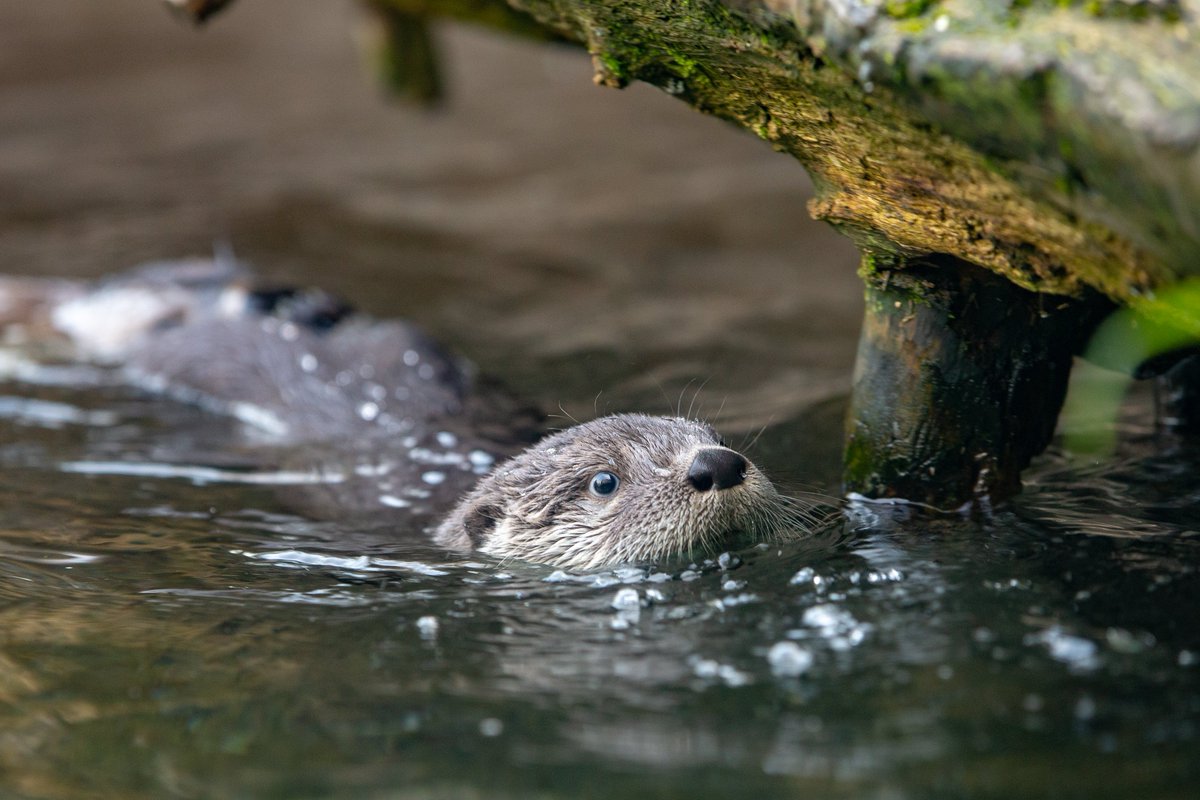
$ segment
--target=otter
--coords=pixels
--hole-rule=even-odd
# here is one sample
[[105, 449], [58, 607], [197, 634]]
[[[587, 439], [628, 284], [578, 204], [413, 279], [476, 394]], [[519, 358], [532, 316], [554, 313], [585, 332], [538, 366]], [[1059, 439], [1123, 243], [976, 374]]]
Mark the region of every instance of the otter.
[[247, 268], [229, 258], [154, 263], [95, 283], [30, 279], [0, 279], [0, 328], [5, 340], [53, 357], [107, 364], [128, 383], [238, 418], [275, 446], [335, 442], [355, 453], [353, 504], [365, 511], [441, 515], [442, 521], [430, 530], [433, 542], [450, 550], [580, 569], [709, 553], [741, 543], [807, 533], [814, 518], [811, 504], [782, 496], [754, 464], [724, 443], [709, 424], [684, 418], [621, 414], [594, 419], [542, 438], [543, 419], [408, 322], [373, 320], [323, 291], [258, 287]]
[[772, 484], [746, 457], [724, 446], [714, 428], [704, 423], [686, 419], [620, 414], [583, 423], [550, 436], [487, 474], [435, 531], [435, 541], [456, 549], [474, 548], [494, 556], [511, 557], [584, 570], [619, 563], [660, 560], [671, 555], [707, 552], [745, 540], [766, 539], [797, 520]]

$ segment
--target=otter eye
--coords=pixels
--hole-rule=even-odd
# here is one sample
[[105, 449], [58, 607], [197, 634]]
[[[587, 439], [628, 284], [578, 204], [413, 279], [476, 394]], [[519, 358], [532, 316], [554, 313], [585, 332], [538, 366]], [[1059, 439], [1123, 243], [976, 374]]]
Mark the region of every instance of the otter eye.
[[611, 472], [605, 471], [601, 471], [593, 476], [590, 482], [589, 488], [592, 494], [602, 497], [606, 497], [615, 493], [619, 486], [620, 480], [618, 476]]

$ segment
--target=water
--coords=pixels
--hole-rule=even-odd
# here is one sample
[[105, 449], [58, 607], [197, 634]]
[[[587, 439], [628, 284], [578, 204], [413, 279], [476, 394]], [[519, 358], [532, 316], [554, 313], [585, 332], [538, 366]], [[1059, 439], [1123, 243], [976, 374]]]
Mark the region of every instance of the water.
[[1162, 459], [1134, 437], [1139, 454], [1084, 469], [1048, 456], [1021, 501], [986, 521], [928, 517], [890, 505], [855, 505], [842, 525], [804, 543], [740, 552], [734, 559], [574, 576], [536, 566], [447, 557], [388, 528], [318, 523], [290, 514], [261, 486], [145, 476], [81, 476], [55, 468], [55, 462], [183, 446], [202, 430], [219, 437], [236, 433], [199, 413], [112, 390], [90, 398], [67, 423], [30, 413], [5, 415], [0, 481], [3, 662], [0, 750], [7, 794], [18, 796], [547, 796], [1118, 797], [1183, 797], [1197, 776], [1200, 707], [1200, 547], [1195, 452]]
[[[1152, 434], [1145, 397], [1129, 405], [1117, 455], [1093, 462], [1052, 451], [1031, 470], [1025, 495], [988, 517], [941, 517], [889, 505], [852, 505], [840, 524], [807, 541], [704, 562], [572, 576], [535, 566], [447, 556], [379, 520], [317, 520], [296, 510], [303, 475], [245, 469], [249, 445], [241, 424], [105, 383], [102, 375], [72, 371], [10, 375], [0, 389], [0, 797], [845, 797], [850, 798], [1191, 797], [1200, 774], [1200, 452]], [[806, 227], [802, 176], [781, 157], [653, 92], [606, 93], [587, 88], [587, 59], [462, 31], [447, 37], [458, 95], [440, 116], [382, 106], [355, 69], [344, 6], [325, 4], [276, 27], [281, 2], [240, 3], [225, 23], [197, 37], [136, 2], [52, 2], [0, 10], [0, 270], [89, 275], [207, 249], [220, 234], [272, 276], [334, 288], [377, 314], [412, 317], [544, 407], [583, 417], [606, 411], [687, 409], [712, 418], [788, 489], [836, 492], [840, 427], [860, 308], [852, 251], [825, 229]]]

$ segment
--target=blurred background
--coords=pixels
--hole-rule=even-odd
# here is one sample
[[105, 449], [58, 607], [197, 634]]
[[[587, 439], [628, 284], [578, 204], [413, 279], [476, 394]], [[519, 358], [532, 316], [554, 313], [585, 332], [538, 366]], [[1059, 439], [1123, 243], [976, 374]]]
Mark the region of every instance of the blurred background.
[[435, 29], [448, 98], [434, 111], [386, 99], [357, 45], [367, 18], [351, 0], [300, 4], [274, 0], [245, 0], [200, 29], [144, 0], [47, 0], [0, 7], [0, 272], [97, 276], [150, 260], [208, 253], [221, 240], [273, 281], [317, 284], [378, 315], [411, 317], [548, 410], [561, 406], [578, 417], [631, 408], [664, 413], [702, 389], [693, 409], [738, 432], [784, 421], [848, 388], [862, 300], [850, 243], [807, 216], [808, 181], [800, 166], [756, 139], [644, 85], [616, 92], [592, 85], [590, 57], [571, 47], [529, 42], [453, 22]]

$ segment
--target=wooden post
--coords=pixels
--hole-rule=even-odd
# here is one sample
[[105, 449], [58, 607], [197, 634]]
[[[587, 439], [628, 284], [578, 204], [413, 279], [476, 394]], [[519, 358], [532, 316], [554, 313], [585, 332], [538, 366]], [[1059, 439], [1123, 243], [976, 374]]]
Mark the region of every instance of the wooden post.
[[1020, 471], [1049, 443], [1065, 393], [1072, 359], [1109, 304], [1098, 298], [1078, 300], [1029, 292], [989, 272], [946, 256], [904, 260], [869, 253], [864, 259], [863, 275], [867, 285], [866, 308], [847, 427], [845, 462], [845, 489], [871, 497], [898, 497], [946, 508], [957, 508], [977, 500], [1007, 498], [1020, 490]]

